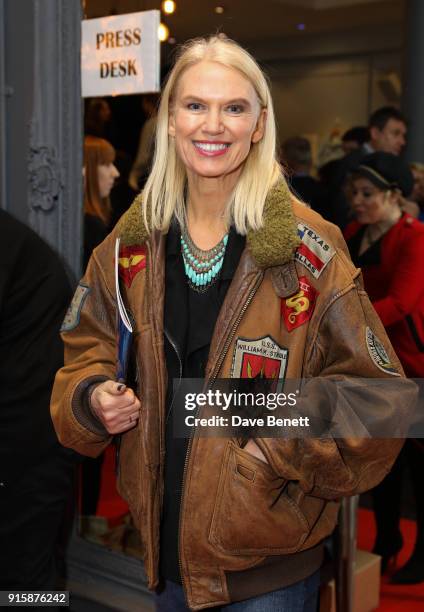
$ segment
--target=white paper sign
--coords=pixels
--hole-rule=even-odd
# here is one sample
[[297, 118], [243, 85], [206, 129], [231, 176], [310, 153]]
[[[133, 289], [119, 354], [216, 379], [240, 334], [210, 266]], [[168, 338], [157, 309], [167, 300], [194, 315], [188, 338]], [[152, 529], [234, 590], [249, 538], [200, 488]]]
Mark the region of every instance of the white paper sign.
[[158, 36], [158, 29], [160, 21], [160, 10], [147, 11], [106, 17], [82, 21], [82, 47], [81, 52], [82, 96], [87, 97], [158, 92], [160, 87], [160, 42]]

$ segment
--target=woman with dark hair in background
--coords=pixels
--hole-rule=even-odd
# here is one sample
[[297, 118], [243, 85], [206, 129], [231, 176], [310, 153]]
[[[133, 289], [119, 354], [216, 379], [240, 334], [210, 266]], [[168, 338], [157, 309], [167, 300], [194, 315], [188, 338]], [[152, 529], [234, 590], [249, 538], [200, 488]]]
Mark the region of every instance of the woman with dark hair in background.
[[[406, 163], [399, 157], [390, 153], [378, 152], [364, 158], [353, 174], [351, 196], [352, 207], [356, 218], [344, 231], [353, 262], [362, 269], [365, 287], [408, 377], [424, 378], [424, 276], [422, 270], [424, 259], [424, 226], [402, 210], [402, 203], [411, 193], [413, 186], [413, 177]], [[392, 583], [414, 583], [424, 580], [424, 488], [422, 484], [422, 476], [424, 469], [424, 448], [415, 440], [408, 440], [392, 470], [380, 485], [374, 489], [374, 505], [377, 527], [377, 534], [374, 551], [382, 556], [382, 572], [386, 571], [391, 560], [401, 549], [403, 541], [399, 527], [401, 508], [401, 490], [403, 466], [406, 459], [410, 467], [417, 512], [417, 534], [414, 552], [408, 563], [391, 578]]]
[[105, 140], [94, 136], [86, 136], [84, 142], [84, 269], [94, 248], [104, 240], [108, 233], [112, 210], [109, 197], [115, 181], [120, 175], [114, 163], [115, 159], [115, 151], [111, 144]]

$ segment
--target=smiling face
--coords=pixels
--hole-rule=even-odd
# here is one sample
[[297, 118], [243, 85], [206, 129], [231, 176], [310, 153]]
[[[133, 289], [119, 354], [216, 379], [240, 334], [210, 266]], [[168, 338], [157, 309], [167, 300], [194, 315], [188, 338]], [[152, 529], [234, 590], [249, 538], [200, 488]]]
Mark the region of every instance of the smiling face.
[[201, 61], [184, 71], [177, 85], [169, 120], [169, 135], [174, 138], [177, 151], [186, 169], [189, 178], [217, 178], [232, 177], [236, 182], [252, 145], [262, 139], [266, 111], [261, 108], [255, 91], [249, 80], [236, 70], [215, 62]]
[[390, 192], [384, 191], [375, 186], [370, 180], [361, 177], [354, 180], [351, 193], [351, 203], [354, 214], [358, 222], [362, 224], [373, 224], [388, 219], [390, 216], [396, 201], [395, 195]]

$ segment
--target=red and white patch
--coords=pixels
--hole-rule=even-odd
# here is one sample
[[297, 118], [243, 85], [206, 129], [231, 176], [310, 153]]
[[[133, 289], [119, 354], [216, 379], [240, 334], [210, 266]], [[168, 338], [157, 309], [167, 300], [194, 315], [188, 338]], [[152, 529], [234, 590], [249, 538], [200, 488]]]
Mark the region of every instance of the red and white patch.
[[118, 262], [119, 266], [119, 275], [125, 283], [126, 287], [130, 288], [135, 277], [141, 270], [146, 268], [146, 247], [144, 246], [129, 246], [120, 248], [119, 258]]
[[301, 222], [298, 226], [298, 234], [301, 239], [302, 243], [297, 249], [295, 255], [295, 259], [305, 267], [315, 278], [319, 277], [336, 252], [333, 247], [327, 243], [313, 230]]
[[235, 345], [231, 374], [231, 378], [254, 379], [266, 379], [276, 381], [272, 386], [272, 390], [277, 392], [282, 388], [286, 371], [288, 358], [288, 349], [279, 346], [269, 335], [258, 339], [252, 339], [238, 338]]
[[299, 292], [292, 296], [281, 300], [281, 307], [282, 313], [287, 330], [290, 332], [308, 321], [312, 316], [319, 293], [309, 282], [306, 276], [299, 277]]

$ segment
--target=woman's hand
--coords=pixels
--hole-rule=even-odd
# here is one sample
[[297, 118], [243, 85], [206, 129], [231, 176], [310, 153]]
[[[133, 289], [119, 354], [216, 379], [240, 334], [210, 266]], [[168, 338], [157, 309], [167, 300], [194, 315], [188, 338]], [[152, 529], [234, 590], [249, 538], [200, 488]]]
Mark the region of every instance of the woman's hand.
[[108, 433], [113, 435], [125, 432], [134, 427], [138, 421], [141, 404], [132, 389], [128, 388], [123, 384], [108, 380], [96, 386], [91, 395], [90, 402], [92, 410], [96, 417], [101, 421]]
[[259, 447], [258, 446], [251, 438], [243, 448], [243, 450], [247, 451], [249, 454], [253, 455], [257, 458], [266, 463], [268, 463], [267, 459], [266, 458]]

